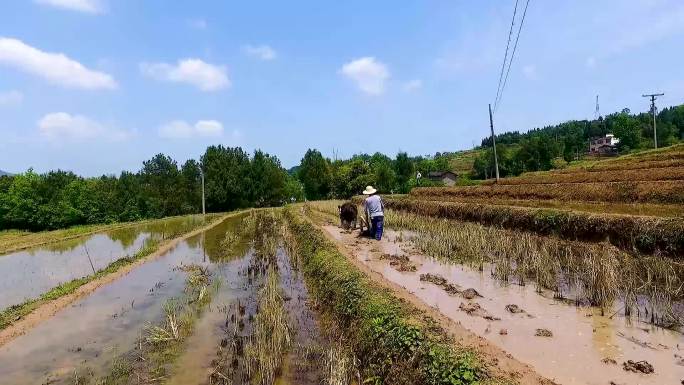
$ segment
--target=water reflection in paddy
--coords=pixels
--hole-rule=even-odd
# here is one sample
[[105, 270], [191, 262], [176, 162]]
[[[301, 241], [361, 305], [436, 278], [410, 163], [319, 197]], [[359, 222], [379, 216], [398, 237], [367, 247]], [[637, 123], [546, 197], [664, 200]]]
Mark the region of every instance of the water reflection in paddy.
[[0, 256], [0, 309], [20, 303], [28, 299], [37, 297], [62, 283], [89, 275], [98, 270], [121, 258], [131, 255], [140, 250], [148, 239], [162, 239], [204, 221], [201, 216], [186, 216], [154, 221], [139, 225], [124, 227], [100, 233], [53, 243]]
[[[227, 229], [234, 225], [234, 219], [224, 222], [202, 233], [183, 241], [159, 258], [144, 264], [118, 280], [97, 290], [87, 297], [76, 302], [15, 340], [0, 348], [0, 377], [2, 385], [45, 383], [66, 383], [77, 368], [89, 367], [96, 374], [101, 374], [106, 369], [113, 358], [133, 347], [146, 323], [160, 320], [162, 316], [162, 303], [169, 298], [181, 295], [185, 286], [185, 273], [176, 267], [194, 263], [212, 267], [219, 263], [229, 269], [232, 264], [241, 264], [241, 258], [235, 258], [235, 254], [225, 255], [217, 245], [224, 237]], [[248, 249], [244, 247], [234, 251], [244, 256]]]

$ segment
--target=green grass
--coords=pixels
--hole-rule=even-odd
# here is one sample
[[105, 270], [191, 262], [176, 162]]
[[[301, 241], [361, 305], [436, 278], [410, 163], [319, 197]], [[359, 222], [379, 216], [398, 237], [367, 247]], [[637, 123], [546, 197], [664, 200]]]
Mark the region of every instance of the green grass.
[[402, 303], [389, 291], [373, 283], [339, 252], [334, 245], [325, 239], [320, 230], [293, 212], [297, 209], [286, 209], [286, 215], [291, 249], [300, 257], [307, 284], [324, 314], [334, 320], [349, 342], [359, 360], [363, 384], [403, 383], [440, 384], [477, 384], [488, 379], [486, 372], [473, 351], [456, 347], [434, 321], [406, 303]]

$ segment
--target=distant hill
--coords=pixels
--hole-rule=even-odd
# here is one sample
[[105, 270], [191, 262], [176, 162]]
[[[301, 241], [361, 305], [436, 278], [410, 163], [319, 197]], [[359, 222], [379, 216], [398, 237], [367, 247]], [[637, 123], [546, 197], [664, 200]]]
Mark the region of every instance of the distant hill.
[[13, 175], [5, 171], [1, 170], [0, 171], [0, 176], [10, 176]]

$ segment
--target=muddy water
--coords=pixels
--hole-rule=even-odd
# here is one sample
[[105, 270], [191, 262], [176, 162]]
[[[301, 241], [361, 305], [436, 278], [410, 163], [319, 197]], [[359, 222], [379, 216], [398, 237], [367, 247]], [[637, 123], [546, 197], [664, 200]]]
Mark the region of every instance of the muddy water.
[[[325, 230], [347, 246], [359, 260], [391, 281], [403, 286], [410, 292], [445, 315], [531, 366], [540, 374], [562, 384], [619, 384], [680, 384], [684, 377], [684, 336], [677, 332], [634, 321], [633, 323], [619, 316], [611, 318], [601, 315], [598, 309], [571, 306], [554, 300], [547, 294], [537, 294], [533, 286], [503, 285], [486, 273], [481, 273], [459, 265], [445, 264], [412, 251], [408, 244], [397, 241], [397, 232], [387, 230], [387, 237], [379, 243], [365, 239], [357, 240], [354, 235], [344, 234], [335, 226], [324, 226]], [[470, 301], [459, 295], [450, 295], [437, 285], [420, 281], [420, 274], [439, 274], [461, 289], [473, 288], [483, 296]], [[414, 272], [401, 272], [389, 265], [389, 261], [380, 258], [383, 253], [410, 256], [410, 260], [418, 269]], [[628, 360], [646, 360], [656, 369], [653, 374], [639, 374], [625, 371], [621, 365]], [[470, 315], [458, 308], [468, 304], [475, 301], [482, 308]], [[506, 310], [508, 304], [514, 304], [523, 309], [523, 313], [513, 314]], [[552, 337], [536, 337], [537, 329], [546, 329], [552, 332]], [[613, 359], [617, 364], [601, 362], [605, 359]], [[486, 320], [485, 315], [501, 320]]]
[[3, 278], [0, 282], [0, 309], [23, 302], [28, 299], [37, 297], [62, 283], [89, 275], [119, 259], [133, 254], [142, 248], [146, 240], [153, 238], [160, 239], [203, 219], [199, 216], [171, 218], [123, 228], [49, 244], [0, 256], [0, 274]]
[[[212, 268], [212, 277], [220, 279], [221, 285], [217, 293], [213, 296], [209, 307], [196, 322], [194, 334], [187, 339], [185, 351], [177, 361], [173, 370], [174, 376], [166, 383], [170, 385], [180, 385], [205, 384], [213, 369], [211, 363], [215, 356], [218, 345], [226, 332], [226, 323], [227, 315], [231, 305], [237, 302], [246, 303], [255, 296], [255, 288], [248, 285], [246, 275], [242, 274], [247, 268], [253, 253], [249, 251], [244, 257], [225, 263], [219, 263]], [[253, 312], [254, 308], [248, 311]]]
[[[172, 378], [166, 383], [172, 385], [197, 385], [206, 383], [213, 370], [212, 362], [216, 357], [216, 353], [222, 340], [233, 331], [233, 325], [228, 323], [231, 313], [235, 313], [234, 307], [238, 303], [246, 307], [245, 314], [256, 315], [256, 299], [258, 290], [263, 283], [263, 276], [248, 280], [247, 268], [253, 255], [251, 251], [246, 257], [230, 263], [217, 266], [214, 273], [219, 275], [222, 285], [217, 294], [213, 297], [209, 310], [204, 313], [197, 322], [194, 333], [187, 341], [185, 350], [174, 366]], [[301, 274], [291, 266], [289, 256], [281, 247], [276, 254], [280, 284], [286, 301], [285, 305], [293, 331], [293, 345], [288, 354], [284, 359], [282, 372], [277, 379], [276, 384], [316, 385], [321, 383], [322, 376], [319, 366], [320, 362], [311, 362], [310, 358], [315, 355], [320, 356], [324, 343], [314, 314], [307, 304], [308, 293]], [[240, 334], [245, 336], [251, 333], [251, 321], [247, 321]]]
[[310, 306], [308, 290], [303, 280], [302, 273], [296, 269], [296, 261], [291, 259], [284, 250], [280, 249], [277, 256], [281, 284], [286, 300], [285, 307], [294, 331], [293, 342], [293, 347], [285, 358], [282, 373], [276, 381], [277, 385], [295, 384], [302, 385], [315, 385], [323, 383], [322, 367], [324, 350], [327, 343], [322, 336], [319, 323]]
[[97, 375], [102, 374], [113, 358], [131, 349], [139, 338], [139, 334], [144, 328], [146, 322], [155, 322], [162, 317], [162, 303], [172, 297], [179, 297], [185, 286], [185, 273], [176, 268], [181, 265], [194, 263], [208, 265], [214, 260], [223, 257], [208, 251], [216, 249], [214, 243], [223, 236], [231, 221], [225, 221], [218, 226], [180, 243], [174, 248], [155, 260], [146, 263], [114, 282], [100, 288], [87, 297], [78, 301], [32, 329], [27, 334], [17, 338], [0, 348], [0, 381], [3, 385], [53, 383], [69, 383], [68, 379], [75, 371], [90, 368]]

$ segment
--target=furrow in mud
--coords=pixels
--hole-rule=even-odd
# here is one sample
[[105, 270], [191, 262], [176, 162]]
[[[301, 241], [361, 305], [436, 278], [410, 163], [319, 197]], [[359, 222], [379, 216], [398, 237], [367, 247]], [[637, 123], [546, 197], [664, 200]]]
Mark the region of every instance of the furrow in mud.
[[[376, 242], [343, 232], [335, 226], [325, 225], [323, 229], [358, 261], [374, 272], [455, 322], [521, 361], [530, 365], [539, 373], [562, 384], [630, 383], [651, 384], [679, 383], [684, 377], [682, 337], [681, 333], [623, 317], [618, 310], [602, 313], [600, 309], [586, 306], [580, 307], [553, 298], [553, 293], [545, 291], [539, 293], [532, 284], [525, 286], [504, 284], [489, 274], [491, 266], [484, 266], [483, 273], [460, 265], [441, 262], [420, 254], [407, 240], [411, 234], [389, 230], [383, 242]], [[626, 370], [631, 362], [646, 361], [655, 368], [655, 373], [645, 374]], [[398, 259], [415, 266], [415, 270], [401, 268], [403, 264], [391, 263]]]

